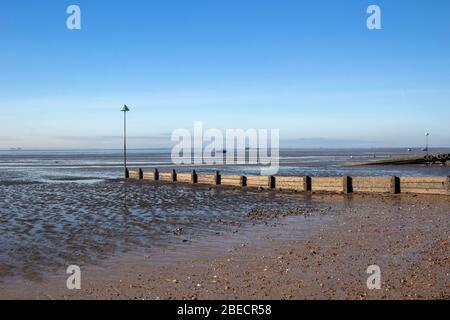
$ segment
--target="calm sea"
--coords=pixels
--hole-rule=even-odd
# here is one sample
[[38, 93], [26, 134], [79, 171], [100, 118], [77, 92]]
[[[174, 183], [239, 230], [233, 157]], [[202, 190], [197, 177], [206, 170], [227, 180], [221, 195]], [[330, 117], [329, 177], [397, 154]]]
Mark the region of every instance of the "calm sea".
[[[0, 151], [0, 183], [7, 181], [65, 182], [69, 181], [94, 182], [103, 179], [121, 178], [123, 171], [123, 154], [121, 150], [69, 150], [65, 151], [45, 150]], [[360, 162], [409, 156], [424, 155], [422, 151], [418, 150], [409, 152], [405, 149], [338, 149], [310, 150], [286, 149], [280, 151], [280, 166], [279, 175], [309, 175], [313, 176], [360, 175], [435, 176], [446, 176], [450, 174], [450, 167], [433, 166], [429, 167], [419, 165], [411, 166], [348, 166], [353, 162]], [[191, 166], [179, 167], [172, 164], [169, 149], [150, 149], [146, 150], [128, 150], [128, 167], [133, 168], [139, 167], [144, 169], [156, 167], [169, 170], [173, 167], [177, 167], [182, 171], [192, 170]], [[240, 165], [212, 166], [203, 166], [194, 168], [201, 172], [219, 170], [224, 173], [243, 174], [257, 174], [261, 171], [259, 166]], [[433, 149], [431, 153], [450, 153], [450, 149]]]

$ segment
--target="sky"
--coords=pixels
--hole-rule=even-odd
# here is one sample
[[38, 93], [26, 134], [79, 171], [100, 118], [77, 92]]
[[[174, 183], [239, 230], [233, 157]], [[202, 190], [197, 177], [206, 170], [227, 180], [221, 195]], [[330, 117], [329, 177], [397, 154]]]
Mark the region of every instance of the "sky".
[[[122, 106], [125, 102], [132, 109], [128, 114], [129, 148], [166, 147], [173, 130], [180, 128], [193, 129], [193, 121], [202, 121], [204, 128], [280, 129], [281, 147], [417, 147], [425, 145], [425, 132], [430, 132], [430, 146], [450, 147], [450, 0], [371, 1], [357, 0], [178, 0], [79, 1], [51, 0], [32, 1], [0, 0], [0, 148], [120, 148], [122, 144]], [[66, 25], [68, 5], [77, 4], [81, 10], [81, 30], [69, 30]], [[377, 4], [381, 10], [381, 30], [369, 30], [366, 25], [368, 5]]]

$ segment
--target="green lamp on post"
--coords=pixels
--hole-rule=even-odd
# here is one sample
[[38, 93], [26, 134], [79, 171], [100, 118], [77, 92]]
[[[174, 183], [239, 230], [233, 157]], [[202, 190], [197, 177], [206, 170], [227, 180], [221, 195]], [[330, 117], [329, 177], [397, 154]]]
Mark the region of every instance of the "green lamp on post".
[[128, 178], [129, 176], [127, 167], [127, 163], [126, 159], [127, 155], [126, 150], [126, 113], [131, 110], [124, 104], [124, 105], [120, 111], [124, 113], [124, 172], [125, 178]]

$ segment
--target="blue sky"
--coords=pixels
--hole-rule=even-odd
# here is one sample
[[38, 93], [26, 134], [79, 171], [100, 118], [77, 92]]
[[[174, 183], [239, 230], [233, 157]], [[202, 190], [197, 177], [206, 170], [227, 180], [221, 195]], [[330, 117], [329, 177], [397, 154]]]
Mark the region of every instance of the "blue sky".
[[[1, 0], [0, 5], [0, 148], [18, 147], [31, 148], [121, 148], [122, 116], [119, 110], [124, 102], [133, 110], [129, 114], [130, 147], [163, 147], [174, 128], [192, 128], [193, 121], [202, 120], [205, 128], [279, 128], [282, 146], [355, 147], [423, 146], [425, 132], [430, 131], [432, 146], [450, 146], [450, 0], [381, 1], [345, 0], [336, 1], [192, 0], [137, 0], [121, 1], [85, 0], [79, 1], [49, 0], [37, 1]], [[367, 30], [367, 6], [378, 4], [382, 11], [382, 30]], [[75, 3], [81, 7], [81, 30], [68, 30], [66, 7]]]

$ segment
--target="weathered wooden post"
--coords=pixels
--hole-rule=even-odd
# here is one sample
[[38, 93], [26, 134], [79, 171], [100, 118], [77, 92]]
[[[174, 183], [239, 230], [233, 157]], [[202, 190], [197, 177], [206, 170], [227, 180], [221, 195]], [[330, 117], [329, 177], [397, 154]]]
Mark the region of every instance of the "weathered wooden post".
[[390, 193], [392, 194], [396, 194], [400, 193], [400, 181], [399, 177], [393, 176], [391, 178]]
[[[344, 176], [344, 189], [344, 193], [353, 193], [353, 180], [351, 176]], [[345, 185], [346, 185], [348, 186], [345, 187]]]
[[343, 193], [346, 194], [350, 193], [352, 192], [352, 188], [351, 179], [349, 176], [343, 176]]
[[221, 183], [221, 176], [219, 171], [215, 171], [215, 183], [216, 185], [220, 185]]
[[125, 178], [128, 179], [129, 179], [129, 169], [127, 168], [125, 168]]
[[159, 172], [157, 168], [155, 168], [154, 171], [153, 175], [154, 173], [154, 181], [158, 181], [159, 179]]
[[192, 173], [191, 180], [192, 184], [197, 184], [198, 182], [198, 176], [195, 170], [193, 170]]
[[140, 167], [138, 173], [139, 180], [143, 180], [143, 171]]
[[176, 171], [174, 168], [171, 173], [171, 180], [172, 182], [176, 182], [177, 180], [177, 176]]
[[305, 176], [304, 183], [305, 183], [304, 190], [307, 191], [311, 191], [312, 189], [312, 181], [310, 176]]
[[268, 187], [270, 189], [275, 189], [276, 185], [276, 178], [273, 176], [269, 176]]
[[240, 179], [240, 183], [241, 187], [246, 187], [247, 185], [247, 177], [245, 176], [241, 176]]

